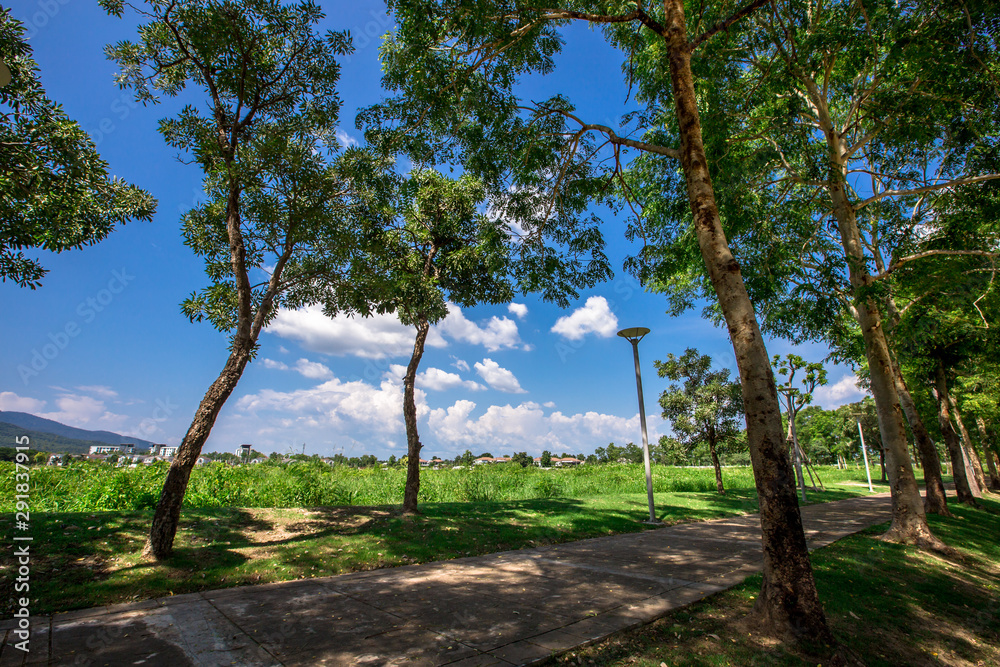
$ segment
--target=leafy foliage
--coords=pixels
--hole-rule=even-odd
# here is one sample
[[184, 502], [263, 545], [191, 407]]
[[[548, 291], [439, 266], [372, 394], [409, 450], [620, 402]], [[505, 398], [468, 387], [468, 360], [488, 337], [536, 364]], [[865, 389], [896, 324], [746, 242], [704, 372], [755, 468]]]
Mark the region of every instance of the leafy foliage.
[[56, 253], [101, 242], [118, 225], [133, 219], [151, 221], [157, 203], [149, 193], [108, 174], [108, 165], [101, 158], [94, 143], [83, 129], [66, 115], [61, 106], [47, 97], [38, 77], [38, 68], [32, 57], [32, 49], [24, 39], [24, 25], [11, 17], [9, 9], [0, 8], [0, 59], [11, 71], [11, 82], [0, 89], [0, 251], [0, 281], [10, 280], [23, 287], [38, 288], [46, 271], [38, 261], [25, 256], [24, 250], [38, 248]]

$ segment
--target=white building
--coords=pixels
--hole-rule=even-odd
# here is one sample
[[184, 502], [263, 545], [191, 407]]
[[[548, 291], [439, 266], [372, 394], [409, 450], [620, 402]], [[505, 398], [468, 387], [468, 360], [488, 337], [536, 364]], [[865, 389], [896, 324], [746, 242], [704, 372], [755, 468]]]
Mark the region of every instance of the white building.
[[126, 443], [128, 444], [112, 445], [99, 445], [91, 446], [89, 450], [89, 454], [102, 454], [125, 453], [130, 454], [134, 453], [134, 444]]
[[166, 458], [173, 458], [179, 449], [179, 446], [171, 446], [160, 444], [153, 444], [150, 449], [150, 455], [159, 456]]

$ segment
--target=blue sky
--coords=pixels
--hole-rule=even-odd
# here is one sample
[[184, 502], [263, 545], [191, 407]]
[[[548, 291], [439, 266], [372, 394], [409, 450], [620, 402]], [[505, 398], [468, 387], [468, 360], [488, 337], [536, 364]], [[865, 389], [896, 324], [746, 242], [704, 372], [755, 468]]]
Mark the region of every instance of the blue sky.
[[[201, 262], [182, 243], [178, 217], [201, 198], [201, 175], [197, 167], [181, 164], [156, 131], [157, 120], [175, 114], [187, 97], [144, 108], [114, 84], [115, 66], [103, 56], [103, 45], [133, 37], [135, 21], [109, 18], [93, 2], [76, 0], [14, 0], [13, 16], [25, 22], [46, 92], [91, 134], [114, 174], [150, 191], [160, 202], [152, 223], [130, 223], [94, 247], [55, 255], [38, 253], [49, 272], [39, 290], [24, 290], [8, 282], [0, 285], [4, 325], [0, 333], [0, 409], [25, 411], [86, 429], [105, 429], [166, 443], [179, 443], [202, 396], [225, 362], [227, 338], [206, 324], [190, 324], [180, 313], [179, 302], [206, 283]], [[667, 383], [656, 376], [653, 361], [693, 346], [736, 371], [726, 331], [701, 320], [696, 310], [676, 319], [666, 315], [664, 298], [646, 292], [620, 267], [633, 250], [623, 237], [624, 220], [602, 211], [616, 279], [588, 291], [566, 311], [528, 295], [509, 305], [458, 310], [433, 329], [418, 380], [418, 409], [424, 457], [448, 457], [464, 451], [592, 452], [597, 446], [640, 440], [630, 344], [614, 335], [619, 328], [642, 325], [653, 329], [640, 346], [651, 439], [669, 429], [658, 416], [657, 398]], [[314, 309], [282, 312], [261, 337], [261, 349], [220, 416], [205, 450], [231, 450], [246, 442], [263, 451], [361, 454], [404, 455], [401, 376], [412, 346], [413, 332], [391, 317], [359, 320], [325, 318]], [[588, 120], [615, 126], [625, 98], [617, 55], [605, 46], [599, 34], [579, 25], [570, 31], [556, 74], [532, 87], [568, 94]], [[322, 29], [351, 29], [357, 51], [344, 64], [341, 83], [343, 142], [360, 139], [353, 122], [356, 110], [381, 99], [378, 41], [392, 25], [381, 3], [359, 0], [349, 3], [321, 2], [328, 16]], [[816, 403], [829, 407], [860, 398], [849, 368], [830, 367], [830, 384], [816, 392]], [[817, 361], [828, 354], [822, 346], [803, 346], [797, 353]], [[773, 355], [794, 350], [791, 344], [775, 340], [767, 346]]]

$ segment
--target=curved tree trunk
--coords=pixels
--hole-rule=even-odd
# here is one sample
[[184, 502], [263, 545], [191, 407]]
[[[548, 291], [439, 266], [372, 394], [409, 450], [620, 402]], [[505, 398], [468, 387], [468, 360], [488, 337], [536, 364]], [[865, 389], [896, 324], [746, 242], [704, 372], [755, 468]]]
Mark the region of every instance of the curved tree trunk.
[[[882, 539], [937, 548], [945, 546], [931, 532], [926, 520], [923, 503], [909, 457], [903, 416], [896, 388], [894, 368], [884, 331], [881, 310], [870, 296], [863, 296], [855, 301], [856, 318], [862, 331], [869, 370], [871, 391], [875, 401], [892, 499], [892, 524]], [[829, 173], [827, 187], [849, 271], [850, 285], [855, 296], [863, 295], [872, 283], [854, 207], [850, 202], [845, 179], [847, 153], [842, 134], [838, 132], [830, 114], [825, 95], [812, 80], [805, 80], [809, 97], [826, 140], [829, 158]]]
[[946, 494], [943, 484], [940, 460], [937, 450], [920, 416], [897, 363], [896, 363], [894, 367], [897, 389], [902, 409], [913, 434], [923, 473], [925, 484], [925, 493], [924, 504], [926, 512], [942, 515], [950, 515], [947, 506]]
[[738, 264], [730, 251], [717, 208], [703, 144], [687, 38], [687, 29], [682, 0], [665, 0], [662, 34], [666, 41], [672, 89], [680, 132], [680, 154], [699, 247], [728, 328], [739, 370], [746, 417], [748, 441], [760, 506], [763, 549], [763, 584], [754, 608], [754, 614], [759, 624], [769, 632], [833, 644], [833, 640], [817, 593], [799, 509], [795, 496], [791, 466], [785, 448], [776, 386], [770, 360]]
[[716, 449], [716, 435], [714, 427], [709, 426], [709, 449], [714, 468], [718, 493], [724, 495], [725, 491], [723, 484], [723, 481], [720, 462]]
[[1000, 491], [1000, 477], [995, 460], [995, 454], [992, 450], [984, 420], [980, 415], [976, 415], [976, 422], [988, 467], [990, 480], [989, 489], [992, 491]]
[[160, 560], [171, 555], [184, 497], [191, 473], [206, 441], [223, 406], [235, 388], [251, 356], [252, 346], [242, 345], [233, 349], [222, 372], [213, 383], [201, 401], [190, 426], [169, 468], [154, 515], [144, 554]]
[[959, 503], [976, 504], [975, 495], [971, 487], [969, 478], [961, 446], [952, 425], [950, 417], [947, 381], [944, 369], [943, 363], [939, 361], [935, 373], [935, 383], [939, 413], [939, 423], [942, 434], [949, 452], [952, 466], [952, 475]]
[[404, 514], [419, 514], [417, 506], [420, 482], [420, 451], [422, 447], [417, 430], [417, 419], [415, 401], [415, 379], [424, 348], [429, 329], [429, 322], [424, 318], [420, 318], [416, 324], [417, 333], [412, 354], [404, 378], [404, 404], [403, 408], [407, 439], [407, 473], [402, 510]]
[[951, 407], [955, 422], [958, 427], [965, 454], [970, 465], [976, 482], [980, 490], [988, 488], [979, 454], [977, 449], [962, 419], [958, 404], [954, 394], [949, 394], [949, 402]]

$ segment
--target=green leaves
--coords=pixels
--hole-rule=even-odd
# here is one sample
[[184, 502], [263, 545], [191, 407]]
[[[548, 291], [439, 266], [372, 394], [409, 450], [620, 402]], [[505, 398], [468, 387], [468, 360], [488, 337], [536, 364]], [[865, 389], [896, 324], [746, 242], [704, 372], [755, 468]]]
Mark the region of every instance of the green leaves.
[[40, 82], [30, 46], [25, 42], [23, 25], [11, 17], [9, 10], [0, 9], [0, 58], [11, 70], [12, 82], [0, 90], [0, 256], [0, 281], [9, 279], [24, 287], [37, 288], [46, 272], [39, 262], [26, 256], [23, 250], [37, 248], [58, 252], [80, 248], [100, 242], [118, 225], [134, 219], [150, 221], [157, 203], [150, 194], [108, 174], [108, 165], [101, 158], [94, 143], [78, 124], [67, 117], [60, 106], [46, 97]]
[[729, 379], [730, 369], [711, 370], [712, 360], [710, 356], [700, 354], [695, 348], [688, 348], [680, 358], [668, 353], [666, 361], [656, 361], [655, 365], [659, 375], [675, 382], [683, 381], [683, 385], [673, 384], [661, 394], [659, 399], [663, 417], [671, 422], [672, 429], [680, 442], [688, 449], [712, 439], [720, 443], [733, 439], [741, 430], [743, 406], [740, 384]]

